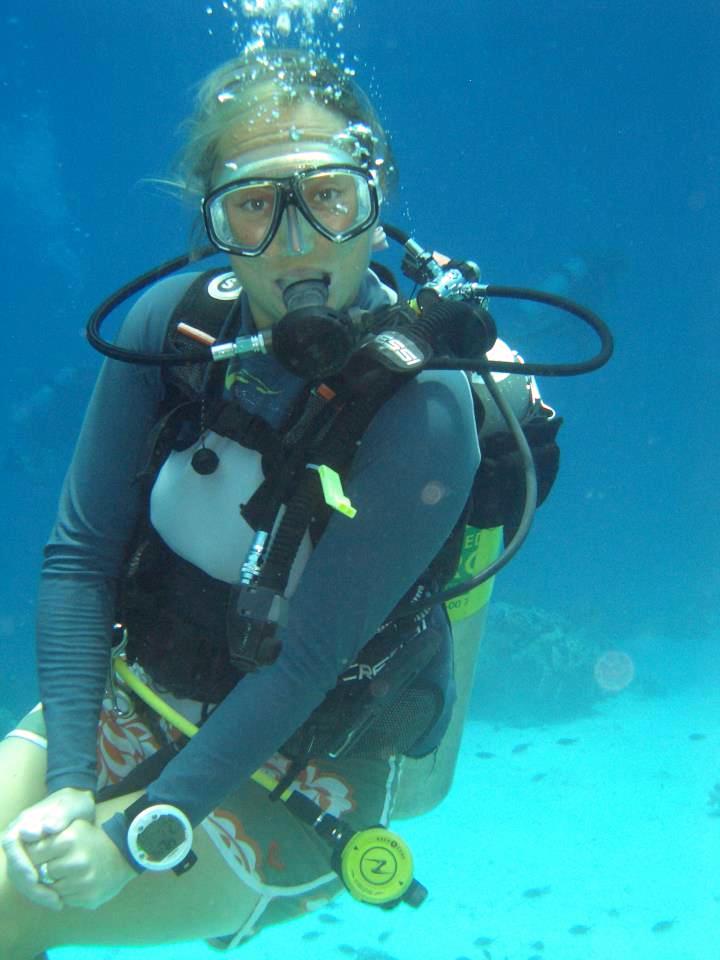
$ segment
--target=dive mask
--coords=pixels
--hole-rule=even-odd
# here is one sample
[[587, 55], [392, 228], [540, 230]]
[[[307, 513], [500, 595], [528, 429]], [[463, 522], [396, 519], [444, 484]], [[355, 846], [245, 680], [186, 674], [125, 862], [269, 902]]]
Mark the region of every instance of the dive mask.
[[362, 233], [375, 223], [379, 214], [380, 196], [374, 173], [352, 162], [346, 153], [323, 143], [298, 143], [296, 150], [277, 156], [277, 145], [271, 151], [259, 150], [243, 157], [241, 162], [232, 161], [225, 164], [221, 182], [202, 201], [202, 211], [209, 238], [218, 249], [233, 254], [250, 257], [262, 254], [276, 235], [286, 210], [289, 231], [298, 225], [299, 214], [320, 234], [333, 242], [342, 243]]

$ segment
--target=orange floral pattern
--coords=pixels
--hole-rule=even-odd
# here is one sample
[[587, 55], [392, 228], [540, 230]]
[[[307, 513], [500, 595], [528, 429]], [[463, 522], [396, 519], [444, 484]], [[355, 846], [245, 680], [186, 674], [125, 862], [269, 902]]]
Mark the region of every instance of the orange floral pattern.
[[[320, 806], [323, 811], [337, 817], [357, 809], [352, 794], [352, 786], [336, 774], [321, 770], [316, 764], [311, 762], [300, 773], [293, 782], [294, 788]], [[291, 762], [280, 754], [276, 754], [261, 768], [277, 781], [286, 775]]]
[[262, 859], [262, 853], [260, 847], [247, 835], [239, 818], [227, 809], [217, 808], [206, 818], [203, 824], [208, 832], [212, 834], [217, 845], [221, 845], [224, 858], [236, 867], [240, 868], [241, 873], [250, 874], [257, 873]]
[[142, 761], [156, 752], [161, 745], [146, 725], [134, 710], [127, 716], [121, 716], [116, 713], [109, 701], [105, 701], [100, 716], [97, 743], [97, 753], [99, 772], [98, 783], [99, 787], [122, 780]]

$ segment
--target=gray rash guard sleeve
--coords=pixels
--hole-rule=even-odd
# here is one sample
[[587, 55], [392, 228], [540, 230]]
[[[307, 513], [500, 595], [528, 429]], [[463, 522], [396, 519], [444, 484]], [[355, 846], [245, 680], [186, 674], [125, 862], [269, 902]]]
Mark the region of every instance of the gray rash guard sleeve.
[[[251, 775], [306, 719], [440, 549], [464, 507], [479, 461], [472, 397], [467, 379], [462, 373], [428, 371], [401, 387], [376, 415], [361, 443], [344, 487], [358, 512], [354, 519], [335, 514], [309, 560], [291, 602], [287, 627], [281, 632], [282, 652], [274, 664], [244, 678], [215, 710], [199, 732], [147, 789], [149, 800], [179, 805], [196, 825], [233, 788]], [[163, 393], [158, 370], [108, 362], [102, 371], [63, 492], [58, 521], [46, 553], [40, 601], [39, 648], [41, 690], [49, 731], [48, 787], [95, 787], [95, 729], [108, 666], [108, 641], [115, 586], [128, 541], [142, 508], [140, 493], [133, 482]], [[136, 307], [123, 328], [123, 344], [158, 351], [171, 310], [184, 290], [185, 278], [175, 278]]]
[[[159, 368], [105, 360], [91, 399], [61, 494], [57, 518], [46, 548], [38, 597], [37, 652], [40, 691], [48, 735], [47, 787], [51, 791], [67, 786], [95, 790], [97, 783], [96, 734], [98, 717], [109, 669], [109, 654], [117, 580], [132, 533], [144, 506], [142, 486], [135, 479], [141, 468], [164, 391]], [[194, 277], [185, 274], [156, 285], [131, 310], [118, 336], [117, 346], [157, 353], [161, 350], [170, 314]]]

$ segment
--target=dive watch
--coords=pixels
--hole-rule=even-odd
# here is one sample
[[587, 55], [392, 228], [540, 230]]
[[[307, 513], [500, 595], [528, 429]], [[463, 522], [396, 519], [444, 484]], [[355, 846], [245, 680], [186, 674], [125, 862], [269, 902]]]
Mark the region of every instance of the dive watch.
[[192, 850], [192, 827], [186, 815], [177, 807], [164, 803], [153, 803], [145, 797], [141, 797], [124, 811], [127, 827], [127, 849], [135, 864], [141, 869], [152, 871], [163, 871], [171, 869], [178, 875], [184, 873], [193, 866], [197, 859]]

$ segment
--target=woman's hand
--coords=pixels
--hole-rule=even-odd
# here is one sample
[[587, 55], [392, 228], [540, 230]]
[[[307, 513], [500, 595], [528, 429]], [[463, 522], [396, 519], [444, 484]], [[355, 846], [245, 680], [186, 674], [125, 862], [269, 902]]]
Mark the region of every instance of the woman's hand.
[[100, 826], [78, 819], [59, 834], [45, 837], [26, 846], [28, 855], [38, 873], [42, 870], [41, 886], [55, 895], [62, 906], [66, 906], [95, 909], [114, 897], [129, 881], [138, 875]]
[[2, 836], [2, 844], [8, 863], [8, 875], [15, 888], [33, 902], [51, 909], [60, 910], [63, 904], [58, 892], [54, 891], [49, 883], [43, 883], [37, 867], [45, 861], [32, 860], [29, 847], [45, 838], [60, 834], [76, 821], [95, 822], [95, 804], [93, 795], [90, 791], [65, 788], [51, 794], [43, 800], [24, 810], [9, 826]]

